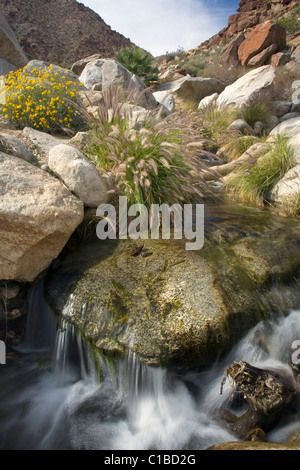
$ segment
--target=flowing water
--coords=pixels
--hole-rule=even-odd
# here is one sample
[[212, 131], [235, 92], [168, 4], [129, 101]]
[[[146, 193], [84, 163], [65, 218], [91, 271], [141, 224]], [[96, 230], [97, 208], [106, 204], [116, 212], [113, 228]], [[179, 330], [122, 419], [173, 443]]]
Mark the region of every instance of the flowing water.
[[[220, 442], [238, 440], [212, 418], [215, 410], [230, 394], [230, 385], [227, 380], [222, 396], [220, 388], [225, 368], [235, 360], [244, 360], [258, 366], [283, 368], [290, 372], [286, 359], [290, 356], [293, 341], [300, 339], [299, 311], [292, 311], [288, 316], [257, 325], [230, 353], [223, 361], [216, 364], [208, 371], [196, 371], [180, 375], [175, 372], [144, 366], [132, 352], [123, 360], [113, 360], [93, 351], [79, 336], [73, 326], [64, 322], [57, 323], [56, 318], [43, 298], [43, 284], [35, 286], [29, 297], [30, 304], [27, 333], [24, 342], [16, 352], [16, 359], [8, 361], [7, 365], [1, 367], [0, 412], [0, 449], [86, 449], [129, 450], [201, 450]], [[295, 412], [287, 422], [283, 422], [268, 436], [268, 440], [284, 442], [293, 431], [300, 429], [300, 416]]]

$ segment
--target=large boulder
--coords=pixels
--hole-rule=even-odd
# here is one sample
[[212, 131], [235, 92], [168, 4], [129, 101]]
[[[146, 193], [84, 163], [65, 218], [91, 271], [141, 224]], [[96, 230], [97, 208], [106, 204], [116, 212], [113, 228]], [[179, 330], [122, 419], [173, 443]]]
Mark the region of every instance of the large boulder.
[[240, 61], [238, 57], [238, 49], [241, 44], [244, 40], [245, 38], [244, 34], [239, 34], [237, 37], [232, 40], [229, 44], [224, 47], [221, 55], [221, 59], [220, 60], [222, 65], [227, 67], [229, 68], [236, 67], [240, 66]]
[[206, 206], [205, 232], [206, 236], [203, 249], [196, 251], [185, 251], [185, 240], [116, 240], [100, 241], [96, 237], [81, 245], [79, 251], [66, 257], [57, 271], [50, 274], [46, 282], [48, 298], [56, 311], [80, 330], [85, 338], [91, 341], [94, 346], [109, 353], [132, 351], [146, 364], [192, 368], [208, 365], [224, 353], [252, 327], [269, 314], [288, 312], [294, 306], [299, 305], [300, 293], [292, 274], [297, 276], [300, 266], [299, 237], [300, 222], [276, 216], [268, 212], [243, 208], [240, 213], [236, 206], [214, 207]]
[[[291, 147], [293, 151], [293, 155], [295, 160], [295, 162], [300, 164], [300, 129], [294, 136], [290, 138], [288, 143], [290, 147]], [[300, 121], [300, 118], [298, 118], [299, 119]]]
[[99, 88], [102, 88], [102, 68], [105, 61], [104, 59], [95, 59], [87, 63], [79, 77], [80, 82], [84, 84], [87, 89], [91, 90], [95, 85], [99, 85]]
[[51, 171], [56, 174], [75, 195], [88, 207], [96, 207], [107, 202], [108, 197], [107, 193], [107, 189], [105, 181], [102, 177], [94, 164], [89, 160], [77, 149], [69, 145], [61, 144], [52, 148], [49, 153], [48, 164]]
[[168, 91], [158, 91], [153, 93], [153, 95], [158, 103], [162, 106], [166, 114], [170, 114], [175, 111], [175, 100], [173, 95]]
[[289, 119], [279, 123], [276, 127], [274, 127], [270, 133], [270, 136], [275, 136], [280, 135], [284, 137], [291, 138], [296, 136], [296, 135], [300, 133], [300, 117], [294, 117], [296, 118]]
[[247, 11], [239, 13], [230, 16], [228, 20], [228, 30], [231, 35], [235, 35], [236, 33], [241, 32], [249, 28], [252, 28], [259, 23], [260, 14], [256, 11]]
[[270, 200], [274, 202], [279, 205], [284, 205], [287, 209], [288, 207], [292, 208], [299, 204], [300, 186], [300, 164], [298, 164], [288, 171], [284, 176], [274, 187], [271, 192], [270, 196]]
[[269, 19], [268, 21], [258, 25], [247, 34], [245, 40], [241, 44], [238, 49], [238, 56], [243, 66], [247, 65], [250, 59], [255, 56], [261, 52], [265, 49], [274, 44], [277, 46], [274, 52], [279, 51], [285, 48], [286, 44], [286, 31], [283, 27], [276, 23], [272, 23]]
[[162, 85], [158, 87], [158, 91], [167, 91], [172, 94], [176, 97], [184, 101], [192, 101], [198, 103], [204, 98], [215, 93], [220, 93], [224, 90], [225, 86], [222, 82], [217, 79], [213, 78], [203, 78], [186, 76], [182, 78]]
[[23, 159], [29, 161], [33, 158], [32, 152], [28, 149], [26, 145], [16, 137], [12, 135], [4, 133], [0, 133], [0, 151], [4, 152], [5, 153], [11, 154]]
[[207, 96], [201, 100], [198, 106], [198, 110], [202, 111], [203, 110], [204, 110], [210, 106], [213, 106], [217, 99], [219, 95], [218, 93], [214, 93], [211, 95]]
[[4, 75], [8, 73], [13, 70], [24, 67], [28, 62], [28, 60], [18, 42], [13, 31], [7, 22], [2, 12], [0, 10], [0, 75]]
[[71, 71], [75, 73], [78, 76], [80, 76], [87, 64], [93, 61], [100, 59], [102, 59], [102, 55], [100, 54], [93, 54], [93, 55], [79, 60], [74, 63], [71, 68]]
[[48, 160], [49, 152], [52, 148], [62, 143], [66, 143], [70, 139], [64, 139], [53, 136], [49, 134], [29, 127], [25, 127], [22, 132], [22, 137], [27, 144], [32, 150], [36, 157], [36, 161], [39, 166], [46, 165], [48, 164]]
[[220, 95], [217, 100], [217, 106], [234, 105], [242, 106], [252, 100], [267, 100], [272, 98], [275, 78], [275, 70], [271, 65], [266, 65], [253, 70], [240, 78], [232, 84], [226, 87], [224, 91]]
[[247, 66], [250, 67], [259, 67], [265, 64], [271, 55], [277, 50], [277, 46], [276, 44], [272, 44], [256, 55], [251, 58], [248, 62]]
[[83, 219], [83, 204], [64, 187], [61, 183], [46, 172], [15, 156], [0, 153], [0, 280], [14, 280], [26, 282], [32, 282], [58, 256], [73, 232]]
[[132, 98], [137, 101], [137, 104], [147, 109], [155, 109], [158, 105], [151, 91], [146, 86], [140, 78], [129, 71], [121, 64], [114, 60], [105, 60], [102, 66], [102, 91], [104, 92], [107, 90], [117, 88], [121, 90], [125, 95], [129, 93], [133, 95]]

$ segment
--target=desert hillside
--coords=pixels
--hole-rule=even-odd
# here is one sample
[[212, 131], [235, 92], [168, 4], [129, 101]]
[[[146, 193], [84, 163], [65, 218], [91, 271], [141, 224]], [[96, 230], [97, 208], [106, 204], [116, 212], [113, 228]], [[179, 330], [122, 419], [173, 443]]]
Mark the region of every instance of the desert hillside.
[[132, 46], [131, 41], [109, 27], [97, 13], [75, 0], [25, 0], [0, 0], [0, 7], [26, 55], [30, 58], [56, 63], [60, 65], [69, 66], [75, 61], [96, 53], [109, 58], [122, 48]]

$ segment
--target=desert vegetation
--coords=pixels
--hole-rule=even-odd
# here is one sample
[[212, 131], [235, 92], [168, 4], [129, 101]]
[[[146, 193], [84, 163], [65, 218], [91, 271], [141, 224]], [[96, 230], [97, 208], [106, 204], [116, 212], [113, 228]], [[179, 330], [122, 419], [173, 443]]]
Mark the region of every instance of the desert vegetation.
[[80, 83], [64, 74], [63, 69], [50, 65], [45, 68], [26, 68], [11, 73], [4, 79], [6, 91], [6, 103], [2, 108], [2, 112], [5, 117], [15, 124], [17, 128], [21, 129], [27, 126], [46, 132], [60, 132], [70, 129], [74, 131], [82, 129], [83, 124], [83, 120], [76, 106], [79, 101]]

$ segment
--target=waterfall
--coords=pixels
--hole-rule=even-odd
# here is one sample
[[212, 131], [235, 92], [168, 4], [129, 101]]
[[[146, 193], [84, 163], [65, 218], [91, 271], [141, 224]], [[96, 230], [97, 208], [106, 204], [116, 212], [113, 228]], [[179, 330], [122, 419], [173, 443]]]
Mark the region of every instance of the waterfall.
[[[43, 297], [43, 283], [34, 287], [29, 296], [28, 324], [24, 343], [17, 350], [18, 358], [8, 367], [2, 365], [0, 380], [0, 412], [1, 418], [0, 449], [89, 449], [122, 450], [192, 450], [203, 449], [220, 442], [238, 440], [213, 419], [213, 410], [221, 404], [230, 390], [229, 384], [225, 383], [224, 394], [220, 396], [220, 386], [225, 368], [235, 360], [244, 360], [259, 367], [280, 367], [288, 370], [288, 360], [293, 342], [300, 339], [299, 311], [293, 311], [286, 317], [258, 324], [232, 350], [225, 359], [218, 363], [208, 371], [179, 374], [165, 369], [151, 367], [141, 363], [137, 355], [130, 351], [125, 358], [111, 357], [97, 350], [87, 343], [73, 325], [61, 319], [57, 319]], [[269, 436], [275, 441], [287, 439], [292, 431], [300, 428], [300, 417], [296, 414], [292, 421], [278, 427]]]
[[20, 352], [43, 352], [52, 351], [56, 335], [56, 319], [54, 314], [44, 297], [44, 285], [42, 281], [41, 283], [35, 284], [31, 289], [28, 296], [27, 307], [28, 314], [25, 335], [23, 343], [17, 348]]

